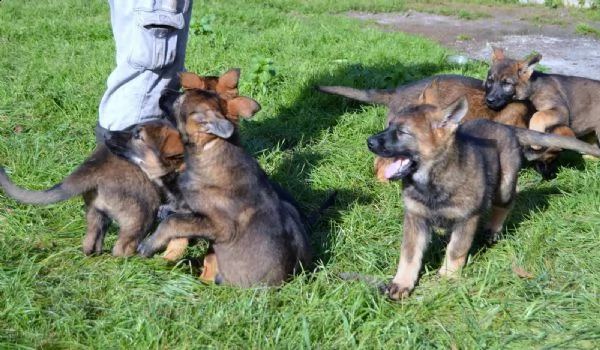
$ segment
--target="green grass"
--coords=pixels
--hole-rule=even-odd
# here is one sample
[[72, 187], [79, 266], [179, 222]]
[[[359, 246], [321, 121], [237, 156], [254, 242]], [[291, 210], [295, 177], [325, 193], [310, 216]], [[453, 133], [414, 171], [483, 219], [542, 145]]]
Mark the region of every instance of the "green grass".
[[[356, 271], [388, 279], [395, 273], [402, 234], [402, 207], [399, 184], [383, 185], [376, 182], [371, 173], [372, 156], [365, 146], [366, 137], [382, 129], [386, 109], [316, 93], [310, 86], [320, 83], [364, 87], [389, 87], [437, 73], [462, 73], [482, 78], [487, 70], [484, 65], [451, 66], [445, 63], [448, 53], [431, 41], [398, 33], [382, 32], [339, 14], [349, 10], [391, 11], [402, 7], [397, 1], [272, 1], [194, 1], [194, 19], [214, 14], [209, 34], [190, 35], [187, 69], [202, 74], [218, 74], [233, 66], [242, 68], [241, 92], [258, 100], [264, 109], [253, 120], [241, 125], [246, 148], [259, 159], [264, 168], [308, 209], [315, 208], [331, 188], [340, 190], [339, 202], [316, 228], [312, 239], [319, 263], [316, 272], [277, 289], [241, 289], [203, 285], [196, 280], [191, 260], [172, 266], [159, 259], [113, 258], [107, 253], [98, 257], [84, 257], [80, 249], [85, 225], [80, 198], [47, 207], [22, 206], [0, 194], [0, 348], [105, 349], [288, 348], [292, 349], [393, 348], [521, 349], [526, 348], [599, 348], [600, 330], [597, 320], [600, 309], [600, 256], [597, 251], [600, 234], [600, 162], [566, 159], [557, 179], [543, 183], [531, 169], [523, 170], [517, 202], [501, 241], [488, 251], [474, 250], [459, 281], [441, 280], [435, 275], [444, 250], [436, 236], [427, 255], [420, 283], [410, 299], [392, 303], [366, 283], [339, 281], [337, 272]], [[4, 0], [0, 6], [0, 162], [18, 184], [38, 189], [57, 183], [92, 152], [98, 104], [115, 58], [106, 2], [75, 0]], [[254, 76], [268, 68], [276, 74], [262, 80]], [[526, 280], [513, 271], [517, 267], [534, 276]], [[188, 254], [194, 258], [202, 253], [202, 247], [193, 247]], [[107, 239], [107, 250], [115, 241], [114, 229]]]
[[600, 29], [598, 29], [586, 23], [578, 23], [575, 28], [575, 32], [579, 34], [588, 35], [594, 36], [595, 38], [600, 39]]

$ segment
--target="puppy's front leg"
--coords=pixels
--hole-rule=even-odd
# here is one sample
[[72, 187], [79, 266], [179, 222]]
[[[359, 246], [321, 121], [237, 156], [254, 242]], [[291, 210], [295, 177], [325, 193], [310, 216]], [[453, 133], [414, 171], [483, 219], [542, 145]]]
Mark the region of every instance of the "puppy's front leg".
[[164, 248], [170, 240], [177, 238], [191, 238], [200, 237], [212, 240], [216, 239], [214, 234], [216, 230], [211, 220], [204, 216], [193, 214], [174, 214], [162, 221], [154, 233], [143, 241], [138, 247], [138, 253], [145, 257], [149, 257], [159, 250]]
[[477, 215], [455, 225], [452, 231], [450, 241], [447, 247], [445, 260], [439, 271], [440, 276], [454, 277], [457, 271], [461, 269], [464, 265], [476, 231], [479, 219]]
[[404, 234], [402, 243], [401, 254], [397, 272], [391, 283], [386, 287], [386, 292], [391, 299], [396, 300], [407, 297], [414, 288], [421, 266], [423, 254], [429, 241], [430, 232], [430, 228], [424, 218], [420, 216], [412, 214], [408, 211], [405, 211], [404, 220]]

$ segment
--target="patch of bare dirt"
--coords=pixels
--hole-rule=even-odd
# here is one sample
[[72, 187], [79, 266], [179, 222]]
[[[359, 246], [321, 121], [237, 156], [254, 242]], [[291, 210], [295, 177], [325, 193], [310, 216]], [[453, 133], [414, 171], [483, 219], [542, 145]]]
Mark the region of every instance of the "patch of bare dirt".
[[410, 34], [421, 35], [434, 39], [442, 45], [452, 49], [468, 58], [490, 62], [492, 45], [506, 49], [508, 55], [519, 59], [534, 51], [541, 53], [543, 57], [541, 63], [553, 73], [582, 76], [600, 80], [600, 41], [592, 37], [575, 34], [575, 25], [581, 21], [572, 18], [565, 9], [549, 9], [542, 6], [493, 7], [487, 6], [469, 6], [465, 11], [474, 11], [487, 14], [489, 17], [470, 20], [464, 20], [459, 18], [412, 11], [401, 13], [367, 13], [355, 12], [349, 13], [350, 17], [366, 20], [373, 22], [384, 30], [402, 31]]

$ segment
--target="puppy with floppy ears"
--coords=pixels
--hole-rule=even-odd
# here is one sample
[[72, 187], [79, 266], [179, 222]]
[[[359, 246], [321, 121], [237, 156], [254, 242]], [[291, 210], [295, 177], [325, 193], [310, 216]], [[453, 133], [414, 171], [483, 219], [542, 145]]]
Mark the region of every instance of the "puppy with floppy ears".
[[187, 169], [180, 175], [180, 189], [194, 214], [173, 214], [160, 224], [155, 233], [141, 243], [138, 249], [143, 256], [149, 256], [163, 247], [173, 238], [189, 238], [196, 237], [208, 239], [215, 251], [221, 280], [226, 284], [247, 287], [259, 284], [278, 285], [294, 274], [311, 265], [312, 257], [308, 237], [299, 211], [278, 186], [271, 182], [255, 160], [246, 153], [237, 141], [237, 118], [251, 116], [261, 108], [257, 102], [247, 97], [240, 96], [225, 98], [214, 92], [198, 89], [188, 89], [181, 93], [168, 91], [160, 101], [164, 111], [175, 119], [186, 143], [185, 161]]
[[468, 111], [467, 99], [463, 97], [444, 109], [431, 105], [412, 105], [396, 113], [385, 130], [368, 138], [368, 147], [376, 155], [395, 159], [383, 172], [389, 180], [403, 180], [404, 221], [403, 225], [404, 233], [399, 264], [396, 275], [386, 289], [391, 299], [398, 299], [408, 296], [415, 286], [421, 266], [421, 261], [433, 227], [440, 227], [449, 231], [450, 237], [440, 275], [453, 277], [465, 263], [481, 216], [491, 206], [491, 217], [486, 229], [487, 235], [491, 238], [500, 231], [514, 201], [518, 173], [521, 165], [521, 149], [523, 145], [556, 146], [600, 155], [600, 149], [573, 138], [541, 133], [526, 129], [513, 127], [482, 119], [461, 123]]
[[[522, 60], [513, 59], [505, 56], [504, 50], [497, 48], [493, 48], [492, 61], [485, 83], [485, 102], [490, 108], [499, 109], [514, 101], [530, 101], [537, 111], [531, 118], [529, 125], [530, 129], [559, 135], [576, 137], [584, 139], [591, 133], [596, 141], [600, 136], [600, 81], [581, 77], [542, 73], [534, 69], [542, 57], [539, 53]], [[547, 179], [555, 176], [555, 168], [553, 163], [557, 156], [558, 149], [554, 147], [543, 153], [542, 162], [538, 164], [538, 169]], [[539, 144], [532, 147], [539, 150]]]

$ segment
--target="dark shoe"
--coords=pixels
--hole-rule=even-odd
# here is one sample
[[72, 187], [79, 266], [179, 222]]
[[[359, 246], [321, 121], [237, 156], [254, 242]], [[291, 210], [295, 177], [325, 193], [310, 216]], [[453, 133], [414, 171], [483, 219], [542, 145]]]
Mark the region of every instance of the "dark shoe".
[[101, 124], [97, 124], [95, 128], [95, 132], [96, 140], [97, 145], [104, 145], [105, 143], [105, 137], [109, 130], [104, 128], [99, 125]]

